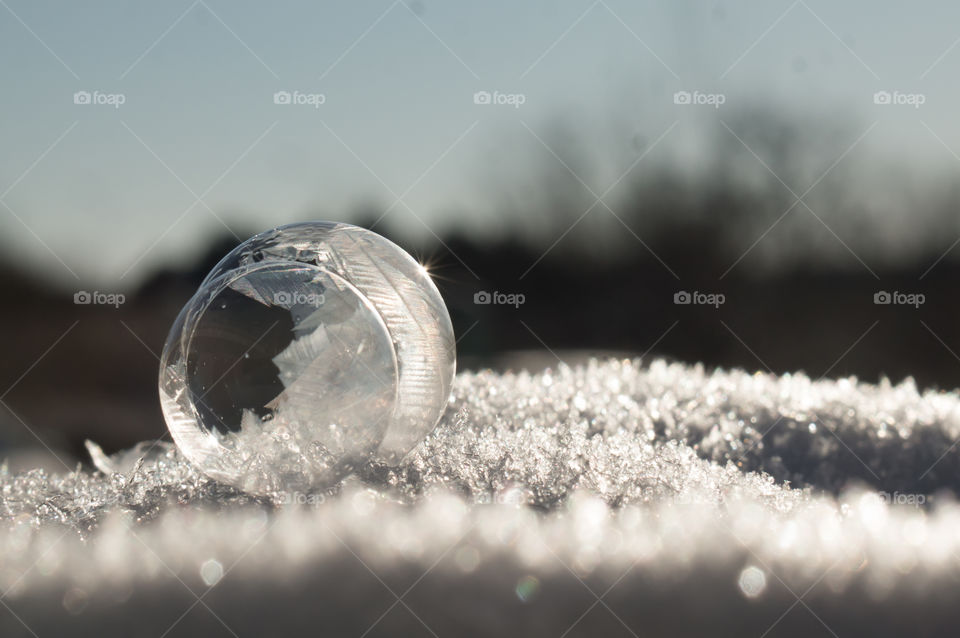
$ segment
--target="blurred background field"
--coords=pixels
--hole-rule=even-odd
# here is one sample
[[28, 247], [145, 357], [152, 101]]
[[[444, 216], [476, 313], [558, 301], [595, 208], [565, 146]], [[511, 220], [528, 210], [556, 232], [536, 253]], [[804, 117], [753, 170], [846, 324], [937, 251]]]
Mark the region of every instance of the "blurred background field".
[[[44, 444], [80, 459], [86, 437], [114, 450], [165, 434], [156, 394], [157, 360], [170, 323], [210, 267], [240, 240], [272, 226], [308, 219], [340, 220], [365, 226], [396, 241], [430, 267], [454, 317], [461, 368], [541, 367], [597, 355], [661, 357], [716, 366], [899, 381], [911, 375], [922, 387], [960, 387], [960, 313], [955, 284], [960, 274], [960, 130], [956, 127], [959, 7], [942, 1], [917, 8], [895, 3], [608, 2], [401, 3], [240, 5], [214, 1], [168, 6], [103, 2], [92, 7], [10, 1], [0, 9], [0, 80], [7, 89], [0, 109], [0, 353], [0, 452]], [[79, 291], [125, 295], [120, 306], [73, 303]], [[721, 306], [675, 304], [680, 292], [724, 295]], [[524, 295], [518, 306], [474, 303], [482, 291]], [[880, 292], [923, 295], [921, 305], [875, 304]], [[97, 96], [123, 96], [122, 104], [98, 103]]]

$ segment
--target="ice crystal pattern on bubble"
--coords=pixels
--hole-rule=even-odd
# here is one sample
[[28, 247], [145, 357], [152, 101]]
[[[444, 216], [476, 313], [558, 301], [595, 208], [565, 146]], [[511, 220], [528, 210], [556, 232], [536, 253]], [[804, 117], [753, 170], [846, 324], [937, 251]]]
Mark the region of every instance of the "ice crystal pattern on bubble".
[[442, 299], [426, 272], [400, 248], [372, 232], [351, 225], [317, 222], [285, 226], [253, 237], [231, 252], [212, 270], [172, 327], [161, 362], [160, 387], [161, 403], [171, 432], [182, 453], [206, 475], [254, 494], [308, 492], [329, 487], [376, 454], [398, 462], [435, 426], [446, 404], [454, 371], [455, 357], [452, 327]]

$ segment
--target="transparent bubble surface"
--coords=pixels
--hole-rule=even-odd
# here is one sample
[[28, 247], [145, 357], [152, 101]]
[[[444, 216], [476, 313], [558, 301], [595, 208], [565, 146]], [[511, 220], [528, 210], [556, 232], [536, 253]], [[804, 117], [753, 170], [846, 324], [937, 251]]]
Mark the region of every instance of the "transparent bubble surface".
[[434, 428], [446, 406], [455, 370], [455, 346], [451, 322], [442, 298], [425, 270], [400, 248], [371, 231], [344, 224], [317, 222], [280, 227], [253, 237], [236, 248], [213, 269], [179, 315], [170, 332], [160, 362], [160, 402], [173, 439], [184, 455], [206, 475], [254, 494], [309, 492], [329, 487], [375, 455], [397, 463]]

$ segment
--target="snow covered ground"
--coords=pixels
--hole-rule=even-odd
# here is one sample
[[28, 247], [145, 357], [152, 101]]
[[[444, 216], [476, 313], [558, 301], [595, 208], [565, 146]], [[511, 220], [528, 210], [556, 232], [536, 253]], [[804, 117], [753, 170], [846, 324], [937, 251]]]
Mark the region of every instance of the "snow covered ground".
[[695, 366], [612, 360], [530, 374], [460, 373], [455, 382], [452, 402], [438, 429], [399, 467], [373, 462], [329, 494], [296, 494], [256, 500], [199, 476], [169, 444], [144, 445], [112, 458], [89, 446], [99, 470], [53, 475], [40, 470], [0, 474], [0, 636], [378, 635], [474, 636], [499, 635], [769, 636], [954, 635], [960, 617], [960, 508], [952, 494], [960, 488], [960, 397], [955, 393], [919, 391], [910, 381], [897, 385], [705, 369]]

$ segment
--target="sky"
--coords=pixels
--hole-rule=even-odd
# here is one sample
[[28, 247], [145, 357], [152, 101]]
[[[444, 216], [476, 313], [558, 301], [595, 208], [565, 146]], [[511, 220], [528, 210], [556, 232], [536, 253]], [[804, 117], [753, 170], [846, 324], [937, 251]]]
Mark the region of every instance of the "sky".
[[[848, 121], [834, 147], [797, 172], [802, 182], [783, 185], [799, 195], [835, 164], [859, 168], [848, 173], [875, 222], [907, 235], [916, 222], [889, 186], [888, 174], [910, 175], [920, 190], [931, 180], [948, 181], [960, 170], [960, 130], [955, 123], [960, 47], [960, 4], [845, 1], [708, 2], [611, 0], [507, 2], [233, 2], [206, 0], [71, 3], [0, 0], [0, 246], [9, 256], [47, 279], [129, 289], [158, 267], [186, 262], [219, 233], [236, 236], [303, 219], [352, 219], [369, 210], [411, 236], [428, 237], [456, 228], [483, 236], [519, 232], [522, 220], [503, 215], [506, 197], [515, 213], [541, 206], [540, 166], [569, 169], [588, 206], [598, 195], [614, 199], [639, 172], [660, 162], [703, 171], [717, 133], [750, 143], [749, 119], [732, 117], [760, 105], [803, 123]], [[755, 170], [770, 172], [762, 156], [750, 160]]]

